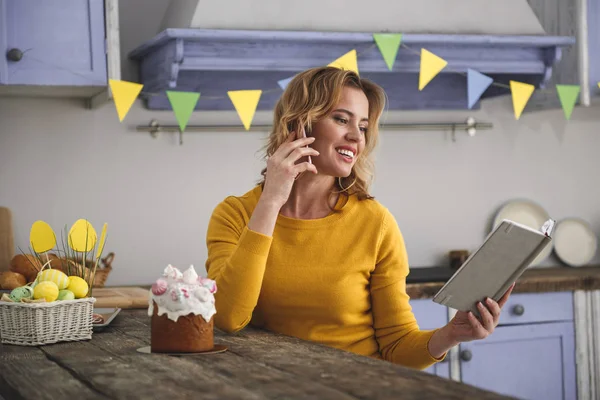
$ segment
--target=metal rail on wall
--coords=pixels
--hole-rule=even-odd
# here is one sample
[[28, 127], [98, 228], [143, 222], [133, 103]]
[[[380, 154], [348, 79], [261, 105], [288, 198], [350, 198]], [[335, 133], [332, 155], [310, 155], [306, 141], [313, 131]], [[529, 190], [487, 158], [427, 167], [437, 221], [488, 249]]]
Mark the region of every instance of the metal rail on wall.
[[[470, 136], [474, 136], [477, 130], [488, 130], [493, 128], [493, 124], [485, 122], [476, 122], [474, 118], [469, 118], [464, 122], [424, 123], [380, 124], [380, 130], [391, 131], [396, 131], [400, 130], [407, 131], [440, 131], [451, 130], [453, 142], [455, 139], [455, 134], [457, 130], [463, 130]], [[272, 126], [270, 125], [251, 125], [250, 129], [246, 130], [242, 125], [188, 125], [184, 133], [194, 132], [269, 132]], [[136, 132], [148, 132], [153, 138], [157, 138], [159, 133], [179, 133], [179, 143], [183, 145], [183, 134], [178, 125], [162, 125], [156, 120], [151, 120], [148, 125], [140, 125], [136, 126]]]

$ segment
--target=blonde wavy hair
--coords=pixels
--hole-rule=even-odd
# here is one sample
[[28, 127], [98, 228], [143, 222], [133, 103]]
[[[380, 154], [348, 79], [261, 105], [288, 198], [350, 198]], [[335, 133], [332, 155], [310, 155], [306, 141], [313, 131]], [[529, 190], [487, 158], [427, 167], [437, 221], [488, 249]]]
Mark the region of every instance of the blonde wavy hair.
[[[385, 106], [386, 98], [384, 90], [378, 85], [366, 79], [360, 78], [358, 74], [349, 70], [344, 70], [334, 67], [325, 66], [309, 69], [298, 74], [291, 80], [274, 108], [273, 127], [269, 134], [267, 142], [263, 149], [265, 152], [264, 159], [269, 158], [298, 126], [305, 126], [306, 134], [310, 134], [313, 124], [329, 115], [335, 108], [341, 99], [342, 91], [345, 86], [353, 87], [361, 90], [366, 95], [369, 104], [368, 127], [365, 137], [365, 147], [358, 157], [352, 171], [348, 177], [339, 177], [335, 181], [336, 190], [332, 187], [332, 194], [340, 193], [348, 195], [356, 194], [360, 200], [374, 198], [369, 193], [369, 189], [374, 177], [374, 164], [371, 156], [378, 143], [379, 133], [378, 127], [380, 118]], [[266, 167], [261, 172], [262, 178], [258, 183], [264, 188], [266, 173]]]

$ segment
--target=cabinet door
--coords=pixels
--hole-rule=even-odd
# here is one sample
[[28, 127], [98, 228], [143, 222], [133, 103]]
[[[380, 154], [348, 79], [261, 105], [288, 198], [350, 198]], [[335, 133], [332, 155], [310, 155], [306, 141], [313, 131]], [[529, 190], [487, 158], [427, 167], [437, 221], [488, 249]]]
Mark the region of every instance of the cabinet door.
[[465, 383], [502, 394], [530, 400], [576, 399], [576, 389], [574, 331], [574, 324], [570, 322], [561, 322], [557, 323], [548, 323], [498, 327], [492, 335], [484, 340], [465, 343], [460, 345], [461, 380]]
[[[420, 328], [420, 329], [427, 330], [439, 328], [447, 324], [448, 318], [447, 308], [436, 303], [435, 303], [430, 299], [419, 299], [410, 301], [414, 314]], [[426, 372], [449, 379], [450, 377], [449, 361], [447, 357], [444, 361], [437, 363], [425, 370]]]
[[[106, 71], [104, 12], [104, 0], [0, 0], [0, 43], [1, 47], [0, 64], [0, 83], [10, 85], [94, 86], [105, 86], [107, 82]], [[7, 53], [14, 48], [12, 57]], [[19, 51], [23, 56], [17, 61]]]

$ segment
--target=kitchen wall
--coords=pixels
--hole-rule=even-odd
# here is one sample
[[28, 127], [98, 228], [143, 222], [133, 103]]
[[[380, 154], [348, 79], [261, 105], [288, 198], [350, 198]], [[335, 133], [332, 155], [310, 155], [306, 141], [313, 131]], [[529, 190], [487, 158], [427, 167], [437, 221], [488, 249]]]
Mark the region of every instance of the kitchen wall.
[[[164, 134], [155, 139], [134, 129], [135, 125], [146, 125], [153, 117], [166, 124], [175, 124], [172, 112], [147, 111], [138, 101], [121, 125], [111, 104], [96, 110], [87, 110], [77, 100], [0, 98], [0, 204], [11, 208], [14, 215], [16, 244], [27, 248], [29, 227], [37, 219], [45, 220], [58, 230], [80, 218], [88, 218], [99, 230], [105, 221], [109, 226], [106, 252], [115, 251], [114, 269], [108, 281], [109, 285], [146, 284], [151, 283], [169, 262], [183, 267], [193, 264], [204, 273], [206, 227], [213, 208], [227, 195], [244, 193], [253, 186], [263, 165], [259, 150], [267, 133], [185, 133], [183, 146], [179, 145], [176, 136]], [[403, 112], [386, 114], [384, 122], [461, 122], [469, 116], [495, 125], [492, 130], [478, 132], [473, 138], [459, 131], [454, 142], [450, 132], [410, 132], [382, 130], [381, 146], [376, 154], [377, 172], [373, 194], [395, 214], [406, 241], [413, 268], [446, 264], [447, 250], [459, 248], [474, 249], [489, 230], [493, 215], [504, 202], [516, 198], [527, 198], [539, 203], [556, 219], [573, 216], [585, 218], [600, 236], [600, 186], [594, 176], [600, 169], [600, 122], [597, 109], [575, 109], [571, 122], [565, 122], [561, 109], [524, 115], [519, 122], [514, 120], [509, 97], [484, 103], [483, 110], [471, 112]], [[127, 52], [158, 32], [167, 3], [162, 0], [128, 0], [120, 2], [123, 79], [134, 80], [137, 76], [134, 65], [126, 59]], [[215, 123], [240, 124], [235, 112], [195, 113], [189, 123], [206, 124]], [[269, 123], [271, 113], [265, 112], [255, 116], [256, 123]], [[552, 256], [543, 266], [561, 264]]]

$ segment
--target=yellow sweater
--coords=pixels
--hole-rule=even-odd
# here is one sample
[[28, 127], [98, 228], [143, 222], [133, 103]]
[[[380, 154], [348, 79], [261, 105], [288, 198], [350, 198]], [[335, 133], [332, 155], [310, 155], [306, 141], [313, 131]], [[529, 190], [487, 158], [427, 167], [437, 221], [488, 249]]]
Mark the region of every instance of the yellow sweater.
[[229, 196], [215, 208], [210, 220], [207, 233], [208, 257], [206, 263], [209, 278], [217, 282], [215, 325], [228, 333], [240, 330], [250, 323], [254, 326], [364, 355], [383, 359], [417, 369], [423, 369], [444, 358], [435, 359], [428, 351], [428, 342], [434, 331], [420, 331], [411, 309], [405, 285], [409, 269], [404, 241], [395, 219], [389, 210], [373, 199], [360, 201], [354, 196], [347, 197], [341, 196], [336, 207], [343, 211], [319, 219], [301, 220], [279, 215], [272, 237], [249, 230], [247, 224], [261, 194], [260, 185], [240, 197]]

